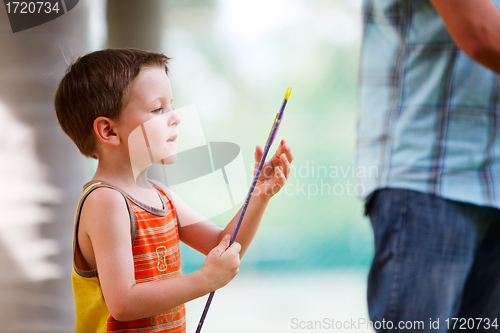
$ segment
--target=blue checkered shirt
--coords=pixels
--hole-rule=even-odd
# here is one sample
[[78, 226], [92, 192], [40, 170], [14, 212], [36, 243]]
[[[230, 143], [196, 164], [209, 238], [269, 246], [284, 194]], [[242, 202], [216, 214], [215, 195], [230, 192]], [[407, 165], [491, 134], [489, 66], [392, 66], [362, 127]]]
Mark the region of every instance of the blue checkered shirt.
[[[453, 200], [484, 206], [500, 207], [500, 77], [470, 58], [458, 48], [448, 33], [441, 18], [428, 0], [365, 0], [363, 6], [364, 21], [358, 92], [359, 111], [357, 153], [357, 172], [360, 185], [364, 188], [363, 199], [378, 188], [403, 188], [431, 194]], [[494, 0], [495, 6], [500, 7], [500, 0]]]

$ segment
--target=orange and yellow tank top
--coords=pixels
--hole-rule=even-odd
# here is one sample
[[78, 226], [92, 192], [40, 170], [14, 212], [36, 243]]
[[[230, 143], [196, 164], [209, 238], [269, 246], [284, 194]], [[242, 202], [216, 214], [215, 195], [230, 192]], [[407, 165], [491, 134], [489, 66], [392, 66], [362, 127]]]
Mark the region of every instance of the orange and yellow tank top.
[[132, 321], [122, 322], [116, 321], [110, 314], [103, 297], [99, 282], [97, 270], [88, 271], [82, 270], [81, 259], [78, 244], [78, 228], [83, 202], [92, 191], [100, 187], [107, 187], [119, 191], [124, 197], [129, 211], [132, 240], [132, 245], [136, 283], [141, 283], [166, 279], [182, 275], [180, 255], [177, 216], [172, 202], [160, 186], [152, 182], [158, 193], [163, 205], [162, 209], [150, 206], [138, 201], [119, 188], [105, 181], [95, 180], [85, 184], [75, 215], [75, 224], [73, 244], [73, 262], [72, 279], [76, 316], [76, 333], [137, 332], [162, 332], [185, 333], [186, 329], [184, 304], [156, 316]]

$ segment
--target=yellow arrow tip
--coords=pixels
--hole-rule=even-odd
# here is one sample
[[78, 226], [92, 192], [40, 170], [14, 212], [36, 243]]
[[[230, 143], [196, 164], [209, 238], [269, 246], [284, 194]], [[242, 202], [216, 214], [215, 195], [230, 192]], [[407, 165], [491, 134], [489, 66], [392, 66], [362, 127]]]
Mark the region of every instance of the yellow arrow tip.
[[284, 99], [287, 100], [288, 100], [291, 94], [292, 90], [292, 89], [293, 88], [289, 87], [286, 92], [285, 95]]

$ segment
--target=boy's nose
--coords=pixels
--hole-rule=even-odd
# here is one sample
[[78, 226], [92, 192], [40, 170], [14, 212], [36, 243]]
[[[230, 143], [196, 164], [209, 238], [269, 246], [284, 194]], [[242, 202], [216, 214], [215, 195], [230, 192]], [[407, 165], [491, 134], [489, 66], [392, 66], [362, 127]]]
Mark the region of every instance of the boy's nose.
[[181, 120], [180, 116], [174, 111], [170, 111], [171, 114], [169, 118], [169, 126], [179, 125], [179, 124]]

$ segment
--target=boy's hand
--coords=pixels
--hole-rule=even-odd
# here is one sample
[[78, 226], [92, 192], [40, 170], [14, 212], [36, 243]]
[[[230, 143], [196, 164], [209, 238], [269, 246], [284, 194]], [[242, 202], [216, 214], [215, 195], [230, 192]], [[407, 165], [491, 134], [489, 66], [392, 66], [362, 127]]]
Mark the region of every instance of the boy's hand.
[[[290, 170], [290, 164], [294, 158], [290, 147], [286, 144], [285, 140], [282, 140], [272, 159], [264, 163], [259, 177], [256, 184], [253, 194], [268, 200], [280, 190], [284, 185], [289, 176]], [[257, 145], [255, 153], [255, 159], [254, 176], [263, 154], [263, 148]]]
[[239, 253], [241, 249], [241, 245], [235, 242], [228, 248], [230, 240], [230, 236], [228, 233], [222, 240], [217, 247], [213, 248], [209, 253], [200, 271], [204, 274], [207, 279], [212, 291], [213, 291], [222, 287], [229, 283], [239, 271], [240, 259]]

